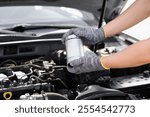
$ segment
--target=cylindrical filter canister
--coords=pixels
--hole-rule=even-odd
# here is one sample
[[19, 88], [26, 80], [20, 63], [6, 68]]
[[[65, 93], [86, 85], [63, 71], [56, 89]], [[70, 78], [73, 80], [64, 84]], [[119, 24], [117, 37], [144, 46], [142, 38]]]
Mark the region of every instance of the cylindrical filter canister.
[[70, 62], [84, 56], [84, 49], [82, 41], [80, 38], [74, 35], [71, 35], [67, 37], [66, 40], [65, 44], [66, 48], [67, 56], [67, 64], [69, 65]]

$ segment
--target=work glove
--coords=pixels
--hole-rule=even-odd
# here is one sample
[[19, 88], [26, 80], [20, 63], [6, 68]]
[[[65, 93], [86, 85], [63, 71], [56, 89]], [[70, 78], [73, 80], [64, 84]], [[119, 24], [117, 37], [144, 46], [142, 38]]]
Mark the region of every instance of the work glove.
[[70, 62], [68, 68], [67, 66], [68, 71], [72, 73], [79, 74], [88, 72], [97, 71], [105, 70], [107, 68], [104, 68], [100, 61], [100, 56], [96, 55], [94, 52], [90, 51], [85, 51], [84, 54], [84, 56], [78, 59], [74, 60]]
[[65, 41], [68, 36], [73, 34], [80, 38], [81, 38], [82, 41], [84, 45], [93, 45], [102, 41], [105, 39], [105, 35], [103, 29], [103, 28], [98, 29], [96, 28], [87, 27], [83, 28], [75, 28], [71, 29], [66, 33], [63, 35], [62, 42], [65, 43]]

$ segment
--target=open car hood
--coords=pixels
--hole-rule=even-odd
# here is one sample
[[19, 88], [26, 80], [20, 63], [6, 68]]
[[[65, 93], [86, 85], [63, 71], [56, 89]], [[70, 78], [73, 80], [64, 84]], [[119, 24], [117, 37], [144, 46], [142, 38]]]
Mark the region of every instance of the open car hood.
[[[6, 6], [23, 5], [36, 5], [57, 6], [67, 7], [74, 8], [86, 11], [91, 12], [98, 16], [100, 15], [100, 13], [102, 6], [103, 0], [0, 0], [0, 6]], [[128, 0], [107, 0], [108, 2], [107, 1], [107, 6], [105, 14], [105, 17], [104, 17], [106, 21], [107, 22], [111, 20], [119, 14], [121, 10], [124, 6], [127, 1]]]

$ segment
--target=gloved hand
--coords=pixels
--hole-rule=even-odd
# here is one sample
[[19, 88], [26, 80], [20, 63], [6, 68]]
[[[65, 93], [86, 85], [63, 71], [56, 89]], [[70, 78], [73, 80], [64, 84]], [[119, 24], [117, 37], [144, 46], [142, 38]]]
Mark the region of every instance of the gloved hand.
[[85, 56], [78, 59], [74, 60], [70, 62], [68, 68], [67, 66], [68, 71], [72, 73], [79, 74], [89, 72], [96, 71], [105, 70], [105, 69], [100, 62], [100, 56], [97, 56], [94, 52], [90, 51], [85, 51], [84, 55]]
[[105, 39], [105, 35], [103, 29], [103, 28], [98, 29], [94, 28], [87, 27], [85, 28], [75, 28], [71, 29], [66, 33], [63, 35], [62, 42], [65, 43], [65, 40], [68, 36], [73, 34], [80, 38], [81, 38], [82, 41], [84, 45], [93, 45], [102, 41]]

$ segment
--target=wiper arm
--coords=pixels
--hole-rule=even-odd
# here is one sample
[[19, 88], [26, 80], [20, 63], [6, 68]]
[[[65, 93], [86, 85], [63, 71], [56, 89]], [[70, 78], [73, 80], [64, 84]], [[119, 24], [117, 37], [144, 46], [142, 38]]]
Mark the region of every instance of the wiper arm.
[[31, 34], [23, 33], [10, 30], [2, 29], [0, 29], [0, 36], [16, 36], [29, 37], [35, 37], [35, 35]]
[[27, 30], [42, 29], [50, 28], [63, 29], [68, 29], [72, 28], [81, 27], [81, 26], [73, 24], [18, 24], [16, 25], [9, 29], [9, 30], [19, 32], [23, 32]]
[[80, 25], [72, 24], [18, 24], [16, 25], [15, 25], [9, 28], [10, 27], [6, 28], [0, 29], [0, 37], [3, 36], [13, 36], [20, 37], [18, 36], [23, 37], [32, 37], [32, 38], [41, 36], [46, 35], [48, 34], [46, 33], [45, 35], [45, 33], [41, 35], [38, 35], [34, 33], [28, 34], [30, 33], [25, 33], [25, 31], [29, 30], [40, 29], [44, 29], [48, 28], [47, 29], [51, 28], [58, 29], [68, 29], [72, 28], [81, 27]]
[[17, 33], [13, 31], [0, 29], [0, 34], [14, 34]]

